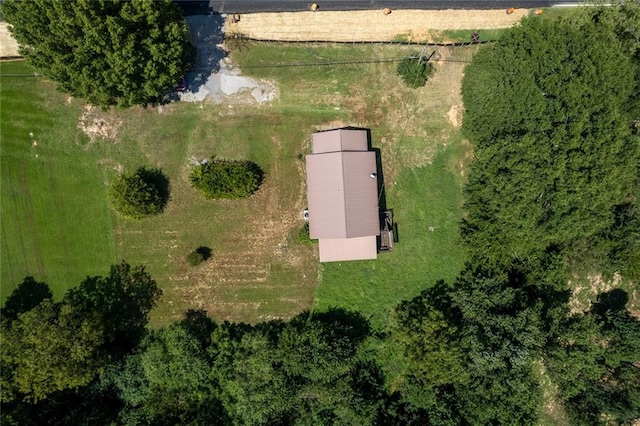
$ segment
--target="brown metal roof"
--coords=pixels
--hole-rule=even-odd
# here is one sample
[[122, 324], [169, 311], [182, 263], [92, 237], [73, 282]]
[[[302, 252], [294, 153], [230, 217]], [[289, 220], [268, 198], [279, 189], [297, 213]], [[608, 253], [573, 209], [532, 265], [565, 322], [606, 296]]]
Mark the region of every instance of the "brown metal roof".
[[376, 169], [375, 152], [360, 151], [358, 152], [333, 152], [306, 155], [307, 188], [310, 234], [310, 238], [349, 238], [380, 235], [378, 211], [377, 182]]
[[368, 147], [367, 130], [349, 129], [336, 129], [322, 132], [314, 133], [312, 137], [312, 152], [315, 154], [331, 152], [348, 151], [367, 151]]
[[331, 239], [319, 239], [319, 258], [320, 262], [327, 262], [372, 259], [377, 259], [377, 244], [375, 235], [366, 237]]

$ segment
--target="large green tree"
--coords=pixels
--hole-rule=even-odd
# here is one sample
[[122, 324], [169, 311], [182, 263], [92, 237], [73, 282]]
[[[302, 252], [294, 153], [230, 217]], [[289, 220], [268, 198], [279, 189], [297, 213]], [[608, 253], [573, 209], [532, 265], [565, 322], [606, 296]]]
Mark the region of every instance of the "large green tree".
[[[633, 18], [616, 19], [621, 13], [617, 10], [604, 13], [592, 10], [571, 21], [528, 18], [505, 35], [498, 43], [480, 50], [465, 72], [462, 91], [465, 104], [464, 132], [475, 145], [475, 156], [465, 193], [465, 206], [468, 213], [463, 228], [463, 236], [471, 249], [485, 259], [526, 258], [539, 256], [552, 246], [575, 260], [583, 261], [600, 268], [623, 269], [617, 260], [634, 258], [627, 251], [638, 251], [637, 232], [631, 229], [637, 222], [637, 200], [639, 187], [640, 141], [634, 124], [640, 115], [637, 100], [640, 91], [639, 64], [635, 56], [635, 44], [623, 37], [629, 33], [621, 30]], [[625, 239], [623, 244], [609, 238], [615, 234]]]
[[587, 425], [604, 424], [606, 418], [613, 422], [621, 424], [635, 420], [640, 416], [640, 368], [637, 363], [640, 359], [640, 321], [629, 314], [625, 307], [628, 297], [624, 291], [617, 289], [600, 296], [597, 302], [590, 311], [570, 317], [563, 323], [563, 332], [549, 345], [545, 357], [550, 375], [559, 386], [559, 394], [574, 423]]
[[[137, 353], [128, 357], [122, 364], [111, 369], [107, 375], [107, 381], [114, 384], [120, 397], [124, 403], [124, 408], [120, 414], [120, 421], [125, 424], [223, 424], [227, 421], [219, 399], [220, 392], [208, 353], [204, 335], [199, 335], [190, 325], [194, 323], [188, 319], [149, 333], [138, 347]], [[209, 319], [208, 324], [200, 322], [205, 328], [214, 329], [215, 325]]]
[[275, 424], [311, 424], [318, 425], [349, 424], [374, 424], [382, 401], [382, 377], [376, 365], [365, 357], [363, 353], [365, 339], [369, 334], [368, 324], [361, 316], [338, 310], [333, 310], [326, 313], [302, 314], [285, 324], [276, 322], [264, 323], [225, 339], [226, 343], [214, 350], [216, 370], [220, 373], [224, 404], [234, 424], [252, 425]]
[[190, 51], [187, 45], [187, 28], [179, 10], [170, 0], [80, 0], [76, 1], [60, 0], [5, 0], [2, 5], [2, 18], [11, 24], [13, 34], [21, 47], [21, 53], [39, 70], [46, 76], [55, 81], [64, 92], [83, 98], [93, 104], [104, 106], [114, 105], [127, 106], [157, 102], [165, 92], [175, 86], [178, 80], [185, 72], [189, 63]]
[[105, 354], [99, 350], [104, 341], [104, 328], [96, 315], [81, 315], [73, 306], [66, 304], [56, 304], [47, 299], [33, 309], [20, 315], [15, 321], [2, 323], [2, 352], [1, 356], [3, 367], [2, 377], [4, 389], [9, 391], [2, 395], [4, 401], [8, 402], [14, 399], [16, 394], [22, 394], [27, 399], [34, 401], [41, 400], [56, 391], [83, 386], [90, 382], [105, 364]]
[[59, 303], [46, 299], [33, 308], [18, 315], [15, 319], [4, 317], [1, 326], [2, 350], [0, 357], [2, 364], [1, 380], [2, 400], [8, 402], [15, 400], [39, 401], [58, 391], [79, 388], [88, 384], [105, 369], [112, 360], [120, 358], [134, 347], [143, 333], [149, 311], [156, 303], [161, 293], [154, 280], [140, 267], [132, 267], [124, 263], [112, 267], [108, 277], [89, 277], [78, 287], [69, 291]]

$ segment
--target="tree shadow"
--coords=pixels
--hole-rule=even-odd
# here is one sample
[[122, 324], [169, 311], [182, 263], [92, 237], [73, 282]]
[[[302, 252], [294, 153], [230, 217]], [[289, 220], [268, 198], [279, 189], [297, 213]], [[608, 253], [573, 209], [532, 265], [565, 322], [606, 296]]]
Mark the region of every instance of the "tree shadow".
[[194, 251], [197, 253], [201, 255], [202, 257], [203, 262], [207, 260], [211, 257], [212, 253], [212, 249], [210, 247], [204, 246], [200, 246]]
[[2, 316], [6, 318], [15, 319], [20, 314], [29, 311], [41, 303], [44, 299], [52, 299], [53, 295], [48, 285], [43, 282], [38, 282], [33, 277], [29, 276], [24, 278], [23, 282], [15, 289], [6, 301], [2, 311]]
[[204, 310], [189, 309], [184, 314], [184, 318], [179, 323], [179, 325], [189, 332], [193, 336], [197, 338], [201, 343], [203, 349], [207, 348], [211, 343], [211, 335], [217, 327], [215, 321], [207, 316], [207, 312]]
[[156, 188], [161, 200], [161, 209], [164, 210], [170, 198], [170, 182], [167, 176], [158, 168], [152, 168], [142, 167], [137, 170], [137, 173], [144, 182]]
[[603, 316], [608, 312], [620, 312], [625, 311], [629, 298], [627, 292], [622, 289], [617, 288], [610, 291], [600, 294], [593, 306], [592, 311], [598, 315]]
[[[210, 93], [219, 91], [220, 82], [211, 76], [220, 69], [220, 61], [226, 57], [226, 53], [222, 48], [224, 37], [223, 27], [225, 19], [219, 14], [209, 13], [208, 4], [206, 14], [184, 16], [189, 29], [190, 41], [197, 51], [193, 68], [185, 76], [187, 90], [196, 96], [200, 93], [203, 97]], [[191, 11], [199, 11], [204, 12], [204, 6], [197, 2], [184, 2], [190, 4], [184, 5]]]
[[263, 170], [262, 170], [260, 166], [252, 161], [246, 161], [246, 165], [248, 170], [256, 176], [258, 185], [258, 189], [261, 186], [264, 180], [265, 174]]
[[184, 17], [195, 15], [206, 15], [211, 13], [212, 11], [209, 0], [173, 0], [176, 5], [181, 9], [182, 13]]
[[360, 342], [370, 335], [371, 331], [371, 327], [368, 321], [363, 315], [358, 312], [349, 311], [342, 308], [332, 307], [325, 311], [319, 312], [315, 312], [308, 314], [302, 313], [300, 317], [304, 316], [323, 323], [332, 328], [334, 332], [347, 338], [352, 341]]

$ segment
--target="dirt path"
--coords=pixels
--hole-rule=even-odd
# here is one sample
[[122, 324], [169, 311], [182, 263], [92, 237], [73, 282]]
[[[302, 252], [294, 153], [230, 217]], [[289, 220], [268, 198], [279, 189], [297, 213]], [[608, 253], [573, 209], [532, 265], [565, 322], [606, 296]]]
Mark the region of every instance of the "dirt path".
[[19, 56], [18, 45], [14, 38], [12, 36], [8, 28], [10, 26], [5, 22], [0, 22], [0, 58], [11, 57]]
[[400, 38], [413, 41], [432, 41], [442, 30], [491, 29], [507, 28], [513, 25], [529, 12], [525, 9], [520, 9], [509, 15], [502, 10], [397, 10], [386, 16], [382, 10], [338, 12], [312, 12], [262, 13], [241, 15], [239, 21], [234, 23], [228, 17], [225, 27], [227, 34], [242, 34], [252, 38], [282, 40], [372, 41], [389, 41]]

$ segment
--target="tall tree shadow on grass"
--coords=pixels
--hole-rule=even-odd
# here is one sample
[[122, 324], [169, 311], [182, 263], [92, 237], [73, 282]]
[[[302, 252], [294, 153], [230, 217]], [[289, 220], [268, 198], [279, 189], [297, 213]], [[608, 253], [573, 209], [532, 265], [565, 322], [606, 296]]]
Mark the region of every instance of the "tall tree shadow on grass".
[[205, 15], [194, 15], [185, 17], [189, 30], [189, 34], [190, 40], [196, 51], [193, 69], [188, 72], [185, 77], [187, 88], [186, 96], [195, 98], [192, 100], [203, 100], [208, 94], [218, 92], [220, 83], [218, 79], [212, 78], [212, 75], [220, 70], [220, 61], [226, 56], [226, 52], [221, 48], [224, 41], [224, 33], [223, 31], [224, 19], [220, 14], [207, 14]]
[[2, 311], [2, 317], [14, 319], [20, 314], [29, 311], [46, 299], [52, 299], [53, 295], [48, 285], [43, 282], [39, 282], [29, 275], [23, 281], [13, 292], [6, 301]]

